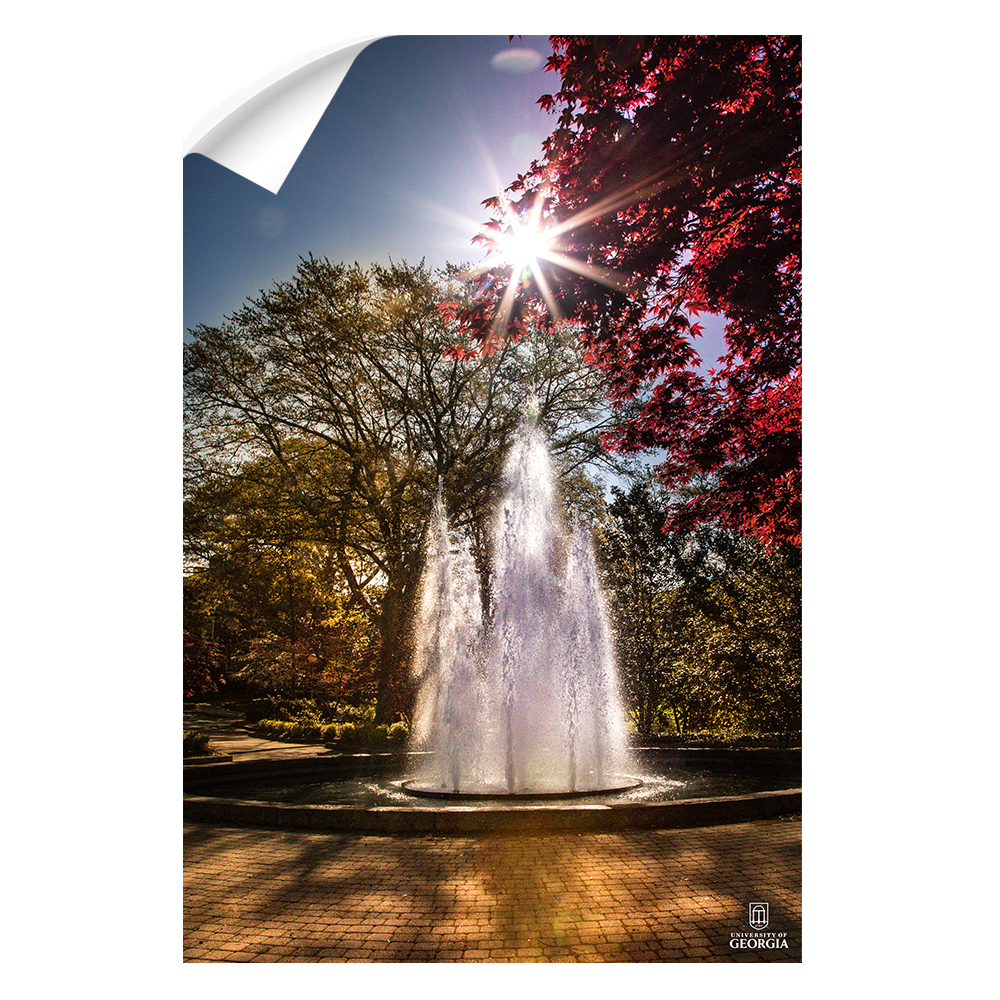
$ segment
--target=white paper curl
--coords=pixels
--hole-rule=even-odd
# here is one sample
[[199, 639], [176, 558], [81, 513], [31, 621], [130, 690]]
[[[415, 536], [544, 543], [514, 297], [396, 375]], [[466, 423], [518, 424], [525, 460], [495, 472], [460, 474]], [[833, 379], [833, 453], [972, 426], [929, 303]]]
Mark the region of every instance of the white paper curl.
[[224, 117], [186, 151], [208, 157], [276, 195], [358, 54], [376, 38], [371, 38], [335, 51], [293, 71], [250, 98]]

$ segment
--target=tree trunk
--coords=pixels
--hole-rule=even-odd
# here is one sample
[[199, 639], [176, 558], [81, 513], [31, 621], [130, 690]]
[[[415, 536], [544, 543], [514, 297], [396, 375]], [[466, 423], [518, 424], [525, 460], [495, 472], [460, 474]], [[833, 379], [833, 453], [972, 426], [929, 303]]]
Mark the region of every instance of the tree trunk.
[[375, 724], [391, 724], [401, 715], [407, 719], [411, 718], [415, 695], [410, 669], [412, 654], [411, 626], [416, 588], [413, 573], [408, 573], [404, 579], [391, 581], [382, 603], [378, 624], [381, 641], [378, 669]]

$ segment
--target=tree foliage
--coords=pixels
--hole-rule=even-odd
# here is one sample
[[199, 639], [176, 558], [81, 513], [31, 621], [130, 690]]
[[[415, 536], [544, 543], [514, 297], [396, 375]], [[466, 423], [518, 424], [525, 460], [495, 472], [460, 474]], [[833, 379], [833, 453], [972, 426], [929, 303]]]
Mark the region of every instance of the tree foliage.
[[184, 582], [183, 599], [183, 691], [186, 699], [219, 693], [226, 683], [226, 653], [223, 645], [214, 639], [211, 618], [204, 615], [204, 603], [199, 599], [197, 582], [186, 578]]
[[801, 567], [798, 550], [792, 547], [769, 549], [754, 540], [712, 526], [665, 533], [661, 529], [668, 498], [662, 487], [646, 479], [635, 482], [627, 492], [615, 488], [603, 536], [603, 549], [619, 632], [619, 656], [626, 703], [636, 728], [643, 734], [670, 727], [681, 733], [707, 729], [789, 735], [801, 727]]
[[671, 633], [664, 631], [662, 602], [670, 580], [669, 536], [662, 531], [663, 509], [653, 498], [660, 492], [647, 478], [635, 482], [627, 493], [617, 487], [612, 487], [613, 498], [601, 536], [603, 557], [608, 570], [617, 629], [617, 649], [625, 704], [638, 733], [655, 732], [660, 709], [665, 699], [669, 672], [668, 655]]
[[229, 663], [229, 679], [253, 691], [281, 694], [286, 697], [361, 700], [374, 698], [379, 643], [377, 630], [359, 609], [347, 607], [349, 601], [333, 550], [318, 541], [313, 525], [297, 507], [278, 462], [263, 457], [244, 463], [236, 474], [218, 470], [191, 483], [185, 504], [186, 590], [191, 592], [187, 604], [211, 624]]
[[456, 326], [441, 313], [441, 285], [424, 267], [398, 264], [366, 270], [311, 257], [301, 261], [295, 277], [261, 293], [218, 327], [197, 327], [185, 352], [189, 558], [217, 580], [242, 578], [245, 598], [265, 616], [253, 624], [258, 662], [274, 653], [273, 635], [288, 641], [288, 664], [330, 659], [316, 644], [303, 646], [303, 631], [321, 625], [333, 594], [344, 612], [360, 610], [378, 633], [375, 691], [380, 722], [408, 712], [412, 694], [407, 675], [409, 626], [421, 570], [423, 533], [439, 483], [453, 521], [467, 529], [484, 562], [487, 528], [506, 443], [520, 420], [528, 393], [537, 397], [540, 419], [553, 433], [553, 451], [569, 485], [582, 468], [605, 457], [598, 436], [606, 415], [598, 378], [582, 361], [574, 337], [525, 336], [488, 357], [464, 361], [458, 354]]
[[183, 634], [183, 676], [184, 698], [190, 698], [217, 693], [225, 682], [225, 667], [223, 654], [218, 644], [198, 633], [185, 628]]
[[[600, 370], [622, 420], [607, 441], [624, 452], [663, 448], [662, 479], [667, 486], [698, 485], [668, 511], [672, 529], [712, 522], [772, 544], [801, 544], [801, 199], [801, 38], [790, 36], [555, 37], [547, 68], [560, 74], [560, 88], [538, 102], [559, 115], [557, 125], [531, 169], [512, 183], [504, 196], [484, 203], [496, 212], [480, 239], [489, 249], [501, 249], [511, 228], [534, 213], [553, 238], [534, 271], [515, 274], [502, 262], [480, 277], [477, 300], [457, 311], [463, 325], [485, 344], [544, 315], [550, 323], [569, 316], [585, 329], [588, 359]], [[696, 368], [701, 313], [725, 316], [726, 353], [706, 376]], [[512, 280], [518, 294], [502, 309], [505, 288]]]

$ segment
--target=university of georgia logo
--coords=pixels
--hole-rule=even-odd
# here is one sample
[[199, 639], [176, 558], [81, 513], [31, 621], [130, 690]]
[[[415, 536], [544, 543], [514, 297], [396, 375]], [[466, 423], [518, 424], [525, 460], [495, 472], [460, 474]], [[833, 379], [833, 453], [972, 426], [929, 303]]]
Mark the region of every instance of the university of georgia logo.
[[748, 931], [743, 930], [731, 932], [729, 944], [731, 949], [765, 950], [769, 951], [789, 948], [787, 931], [764, 931], [769, 923], [769, 904], [765, 902], [750, 902], [748, 910], [748, 921], [752, 930]]

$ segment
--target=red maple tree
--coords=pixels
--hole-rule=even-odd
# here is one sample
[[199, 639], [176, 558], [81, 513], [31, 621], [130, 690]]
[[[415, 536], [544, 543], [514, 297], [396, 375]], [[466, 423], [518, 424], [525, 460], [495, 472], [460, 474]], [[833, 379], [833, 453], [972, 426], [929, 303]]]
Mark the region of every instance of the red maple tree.
[[[515, 334], [529, 321], [551, 326], [565, 319], [578, 323], [590, 362], [600, 369], [620, 420], [606, 444], [627, 453], [660, 448], [666, 455], [658, 470], [667, 486], [684, 489], [668, 515], [667, 527], [678, 529], [709, 521], [773, 544], [801, 545], [801, 38], [794, 36], [555, 37], [547, 68], [561, 74], [561, 89], [538, 102], [560, 115], [541, 157], [500, 196], [483, 203], [496, 213], [477, 240], [489, 250], [500, 249], [507, 258], [476, 278], [474, 297], [451, 309], [486, 350], [495, 337]], [[725, 316], [726, 353], [706, 375], [699, 370], [697, 317], [703, 312]], [[510, 252], [511, 237], [529, 226], [547, 235], [522, 261]]]

